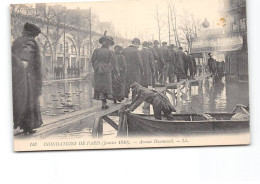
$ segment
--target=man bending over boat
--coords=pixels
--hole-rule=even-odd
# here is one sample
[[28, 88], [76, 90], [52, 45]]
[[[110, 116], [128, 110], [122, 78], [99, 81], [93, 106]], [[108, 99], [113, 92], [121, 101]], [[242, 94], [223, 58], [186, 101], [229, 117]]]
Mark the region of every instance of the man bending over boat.
[[126, 110], [126, 112], [134, 111], [137, 107], [141, 105], [144, 101], [149, 103], [153, 105], [153, 107], [155, 119], [161, 120], [161, 114], [163, 111], [164, 116], [169, 120], [172, 119], [171, 114], [171, 112], [176, 112], [176, 111], [170, 102], [167, 96], [164, 94], [160, 92], [154, 91], [156, 90], [151, 90], [147, 88], [143, 87], [139, 84], [135, 82], [129, 87], [134, 91], [135, 91], [137, 95], [135, 97], [130, 105], [129, 109]]

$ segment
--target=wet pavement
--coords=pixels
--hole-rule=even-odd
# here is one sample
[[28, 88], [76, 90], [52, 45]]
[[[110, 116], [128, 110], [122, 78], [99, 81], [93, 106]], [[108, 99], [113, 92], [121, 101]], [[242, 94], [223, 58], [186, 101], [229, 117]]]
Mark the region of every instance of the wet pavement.
[[[191, 86], [191, 87], [186, 94], [184, 89], [182, 90], [181, 101], [175, 101], [177, 111], [181, 113], [192, 113], [215, 112], [231, 112], [237, 104], [249, 105], [249, 91], [247, 82], [226, 81], [224, 77], [221, 81], [213, 82], [212, 77], [207, 80], [204, 80], [202, 86]], [[79, 81], [61, 82], [44, 85], [42, 95], [40, 99], [43, 120], [59, 116], [80, 110], [100, 103], [100, 102], [92, 99], [93, 89], [90, 81]], [[79, 137], [83, 134], [91, 137], [91, 129], [88, 128], [83, 130], [71, 130], [63, 136]], [[115, 130], [106, 123], [104, 123], [104, 136], [115, 136]], [[133, 113], [149, 113], [153, 114], [152, 106], [149, 111], [142, 109], [143, 104]], [[118, 122], [118, 118], [113, 117], [114, 122]], [[170, 100], [172, 100], [170, 96]]]

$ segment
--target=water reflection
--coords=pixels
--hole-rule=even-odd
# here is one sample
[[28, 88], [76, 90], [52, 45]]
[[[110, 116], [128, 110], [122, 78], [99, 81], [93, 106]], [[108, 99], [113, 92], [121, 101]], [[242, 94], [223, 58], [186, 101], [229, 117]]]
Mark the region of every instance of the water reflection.
[[85, 81], [75, 81], [71, 82], [65, 81], [67, 82], [58, 82], [44, 85], [43, 88], [42, 94], [40, 98], [41, 109], [43, 118], [45, 119], [76, 111], [79, 110], [89, 107], [93, 106], [92, 93], [92, 87], [91, 82]]

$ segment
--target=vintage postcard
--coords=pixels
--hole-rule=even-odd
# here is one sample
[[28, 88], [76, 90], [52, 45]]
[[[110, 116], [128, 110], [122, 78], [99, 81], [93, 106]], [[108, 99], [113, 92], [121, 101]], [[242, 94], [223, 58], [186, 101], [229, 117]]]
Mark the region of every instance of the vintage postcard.
[[250, 145], [250, 123], [248, 65], [247, 29], [246, 0], [122, 0], [120, 1], [20, 4], [10, 4], [12, 78], [13, 96], [13, 119], [14, 151], [72, 150], [87, 149], [147, 148], [158, 147], [206, 146], [227, 145]]

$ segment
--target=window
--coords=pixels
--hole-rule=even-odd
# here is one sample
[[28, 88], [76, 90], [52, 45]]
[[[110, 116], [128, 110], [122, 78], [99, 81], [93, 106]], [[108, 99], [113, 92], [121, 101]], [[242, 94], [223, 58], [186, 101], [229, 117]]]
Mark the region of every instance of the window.
[[63, 45], [61, 44], [60, 43], [59, 48], [60, 53], [62, 53], [63, 49]]
[[65, 47], [65, 52], [68, 53], [70, 51], [68, 50], [69, 48], [68, 42], [64, 43], [66, 44]]
[[71, 45], [71, 53], [74, 54], [74, 47], [75, 46]]

